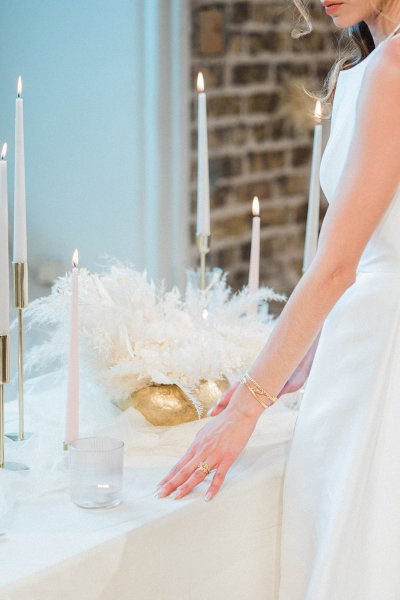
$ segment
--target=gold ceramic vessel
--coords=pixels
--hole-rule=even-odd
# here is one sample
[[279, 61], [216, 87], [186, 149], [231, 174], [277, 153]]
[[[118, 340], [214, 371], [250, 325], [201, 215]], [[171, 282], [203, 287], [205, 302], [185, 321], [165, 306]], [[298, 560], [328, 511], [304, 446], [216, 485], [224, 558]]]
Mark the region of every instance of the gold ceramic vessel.
[[[151, 385], [143, 388], [133, 393], [126, 401], [118, 404], [123, 411], [130, 407], [137, 409], [151, 424], [158, 426], [166, 426], [175, 425], [200, 419], [193, 403], [178, 385], [162, 385]], [[217, 381], [202, 381], [195, 390], [195, 395], [202, 408], [200, 418], [204, 418], [207, 414], [208, 410], [220, 399], [225, 390], [229, 389], [229, 382], [224, 378]]]

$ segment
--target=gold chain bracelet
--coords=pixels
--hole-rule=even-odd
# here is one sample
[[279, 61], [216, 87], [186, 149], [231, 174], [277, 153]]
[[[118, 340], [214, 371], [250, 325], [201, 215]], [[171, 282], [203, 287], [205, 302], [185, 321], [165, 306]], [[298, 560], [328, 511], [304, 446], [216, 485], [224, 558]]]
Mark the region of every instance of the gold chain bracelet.
[[[241, 381], [247, 388], [255, 399], [260, 404], [265, 408], [268, 408], [278, 400], [278, 398], [272, 395], [263, 388], [247, 373], [245, 373], [241, 380]], [[263, 397], [268, 397], [268, 402], [263, 401]]]

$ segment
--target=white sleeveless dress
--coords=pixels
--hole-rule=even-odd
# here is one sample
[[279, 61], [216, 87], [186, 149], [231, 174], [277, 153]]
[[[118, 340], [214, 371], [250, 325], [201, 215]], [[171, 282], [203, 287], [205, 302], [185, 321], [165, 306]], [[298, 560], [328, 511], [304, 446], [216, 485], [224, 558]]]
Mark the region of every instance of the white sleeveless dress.
[[[357, 268], [356, 281], [347, 289], [326, 318], [296, 423], [285, 474], [283, 498], [281, 565], [279, 600], [400, 600], [400, 187], [365, 248]], [[321, 166], [321, 184], [328, 200], [332, 199], [346, 162], [355, 122], [357, 100], [364, 74], [371, 55], [354, 67], [340, 73], [333, 108], [330, 138], [325, 150]]]

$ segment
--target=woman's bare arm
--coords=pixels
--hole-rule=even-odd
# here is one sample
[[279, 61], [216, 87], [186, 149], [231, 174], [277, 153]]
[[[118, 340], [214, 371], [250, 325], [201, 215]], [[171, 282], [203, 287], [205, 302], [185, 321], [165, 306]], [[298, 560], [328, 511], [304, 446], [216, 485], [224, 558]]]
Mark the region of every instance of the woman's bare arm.
[[[357, 107], [358, 114], [348, 160], [340, 182], [326, 214], [320, 233], [317, 254], [286, 304], [268, 341], [251, 370], [252, 376], [273, 395], [277, 395], [288, 378], [312, 344], [329, 312], [348, 287], [354, 282], [357, 264], [368, 241], [388, 207], [400, 182], [400, 40], [394, 39], [387, 43], [371, 61], [365, 74]], [[239, 405], [253, 408], [248, 394], [238, 394]]]

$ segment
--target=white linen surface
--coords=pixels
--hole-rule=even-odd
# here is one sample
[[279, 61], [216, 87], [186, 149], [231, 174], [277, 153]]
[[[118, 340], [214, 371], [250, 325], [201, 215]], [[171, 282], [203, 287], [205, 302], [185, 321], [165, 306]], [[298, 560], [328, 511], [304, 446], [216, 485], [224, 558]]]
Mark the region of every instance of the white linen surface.
[[[27, 381], [26, 388], [26, 428], [36, 433], [30, 440], [17, 444], [7, 441], [6, 460], [27, 462], [31, 467], [31, 472], [0, 471], [0, 531], [5, 533], [0, 538], [0, 600], [106, 599], [167, 600], [178, 597], [188, 600], [211, 600], [224, 597], [240, 600], [251, 596], [252, 600], [272, 600], [276, 597], [282, 481], [283, 468], [297, 413], [284, 407], [281, 402], [264, 413], [247, 447], [231, 469], [219, 494], [209, 504], [202, 500], [210, 478], [182, 500], [156, 499], [152, 496], [156, 484], [180, 457], [206, 419], [170, 428], [153, 427], [133, 408], [121, 413], [104, 398], [100, 389], [88, 386], [82, 390], [81, 410], [82, 436], [100, 433], [123, 439], [126, 444], [123, 503], [112, 510], [87, 510], [76, 507], [69, 499], [66, 455], [62, 449], [65, 400], [65, 383], [60, 372]], [[16, 403], [6, 403], [6, 431], [16, 430]]]

